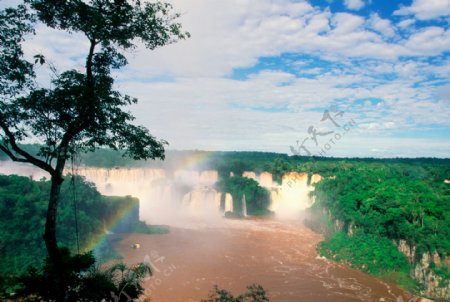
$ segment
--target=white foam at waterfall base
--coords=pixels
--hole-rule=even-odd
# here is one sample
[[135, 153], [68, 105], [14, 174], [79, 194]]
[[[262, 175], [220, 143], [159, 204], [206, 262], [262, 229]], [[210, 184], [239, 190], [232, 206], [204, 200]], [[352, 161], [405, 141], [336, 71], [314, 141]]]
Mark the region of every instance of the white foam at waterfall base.
[[277, 217], [281, 219], [299, 219], [303, 211], [311, 206], [313, 202], [312, 198], [310, 197], [310, 193], [314, 190], [313, 186], [308, 184], [308, 173], [303, 173], [291, 172], [283, 175], [282, 180], [282, 185], [271, 189], [271, 205], [270, 209], [275, 212]]
[[222, 223], [222, 214], [220, 210], [220, 193], [216, 192], [213, 187], [218, 178], [217, 171], [197, 171], [179, 170], [172, 173], [161, 169], [137, 168], [105, 169], [85, 168], [77, 172], [96, 184], [98, 189], [102, 194], [115, 195], [130, 195], [138, 197], [140, 201], [140, 219], [149, 224], [162, 224], [180, 227], [213, 226]]

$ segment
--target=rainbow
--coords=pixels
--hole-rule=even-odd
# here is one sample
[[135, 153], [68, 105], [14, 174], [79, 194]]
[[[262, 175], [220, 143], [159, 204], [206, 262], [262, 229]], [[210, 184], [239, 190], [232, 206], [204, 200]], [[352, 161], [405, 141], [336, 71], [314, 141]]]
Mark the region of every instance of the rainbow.
[[199, 168], [203, 165], [208, 163], [214, 154], [214, 152], [210, 151], [185, 151], [190, 153], [188, 156], [184, 157], [181, 161], [176, 164], [178, 164], [177, 169], [182, 170], [194, 170]]
[[[138, 199], [133, 197], [131, 198], [133, 199], [121, 204], [122, 205], [117, 211], [114, 215], [104, 222], [103, 226], [98, 229], [93, 235], [84, 245], [80, 247], [81, 251], [86, 252], [95, 250], [102, 245], [106, 243], [109, 234], [111, 234], [110, 230], [114, 230], [119, 225], [123, 222], [130, 218], [137, 209], [138, 205]], [[124, 199], [127, 197], [119, 197]]]
[[[111, 234], [109, 230], [113, 230], [125, 220], [129, 218], [133, 213], [136, 209], [136, 202], [130, 202], [125, 206], [123, 207], [112, 216], [114, 217], [110, 217], [108, 221], [105, 221], [103, 227], [96, 231], [87, 243], [80, 247], [80, 250], [84, 252], [93, 251], [101, 246], [106, 244], [109, 234]], [[208, 162], [213, 154], [213, 152], [203, 151], [192, 151], [192, 153], [181, 161], [179, 164], [180, 165], [179, 170], [192, 170], [200, 167]]]

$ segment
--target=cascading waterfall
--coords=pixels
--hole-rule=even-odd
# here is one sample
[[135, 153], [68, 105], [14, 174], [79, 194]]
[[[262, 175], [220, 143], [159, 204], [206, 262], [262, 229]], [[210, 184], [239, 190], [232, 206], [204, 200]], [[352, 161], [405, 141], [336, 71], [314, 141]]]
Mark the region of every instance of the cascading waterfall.
[[233, 202], [232, 195], [229, 193], [225, 193], [225, 197], [224, 212], [233, 212]]
[[242, 198], [242, 214], [244, 217], [248, 216], [247, 213], [247, 206], [245, 194], [244, 194]]
[[[217, 171], [211, 170], [200, 171], [186, 170], [177, 170], [172, 172], [168, 170], [151, 168], [117, 168], [111, 169], [88, 167], [81, 167], [75, 172], [79, 175], [94, 183], [101, 193], [107, 195], [130, 195], [138, 197], [140, 201], [140, 219], [150, 223], [159, 223], [170, 224], [174, 221], [180, 220], [187, 215], [199, 217], [220, 217], [221, 199], [222, 193], [215, 191], [214, 186], [219, 179]], [[308, 173], [290, 172], [283, 175], [281, 184], [274, 183], [272, 173], [264, 172], [259, 174], [249, 171], [242, 173], [244, 177], [252, 178], [269, 191], [271, 202], [269, 209], [275, 212], [278, 217], [293, 218], [298, 217], [298, 213], [312, 205], [314, 201], [310, 196], [310, 192], [314, 190], [314, 184], [323, 178], [317, 174], [312, 175], [308, 184]], [[29, 165], [7, 162], [0, 162], [0, 173], [30, 176], [37, 180], [46, 175], [42, 171]], [[234, 212], [232, 195], [228, 192], [223, 196], [222, 207], [222, 212]], [[242, 196], [242, 215], [247, 216], [247, 201], [245, 196]]]
[[300, 212], [311, 206], [314, 202], [314, 198], [309, 195], [314, 189], [314, 184], [321, 180], [323, 178], [318, 174], [311, 175], [310, 183], [308, 183], [308, 173], [302, 172], [288, 172], [283, 175], [281, 185], [273, 181], [272, 173], [265, 172], [261, 173], [259, 177], [252, 172], [244, 172], [243, 176], [256, 180], [260, 185], [268, 190], [270, 194], [271, 202], [269, 210], [275, 212], [278, 217], [287, 218], [297, 218]]

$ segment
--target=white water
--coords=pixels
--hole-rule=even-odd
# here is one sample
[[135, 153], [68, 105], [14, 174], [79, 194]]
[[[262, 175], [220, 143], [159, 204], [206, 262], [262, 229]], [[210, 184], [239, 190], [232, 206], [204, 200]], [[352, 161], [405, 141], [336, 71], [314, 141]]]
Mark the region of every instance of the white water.
[[[184, 226], [194, 221], [208, 224], [219, 224], [223, 214], [220, 208], [221, 194], [215, 190], [215, 183], [219, 180], [217, 171], [209, 170], [201, 171], [177, 170], [173, 172], [161, 169], [141, 168], [119, 168], [111, 169], [87, 167], [83, 167], [76, 170], [76, 174], [83, 176], [89, 181], [93, 182], [102, 194], [123, 196], [130, 195], [138, 197], [140, 201], [140, 219], [152, 224], [167, 224], [177, 226]], [[301, 211], [311, 206], [314, 201], [309, 195], [314, 189], [313, 184], [321, 180], [320, 175], [314, 174], [309, 185], [307, 173], [290, 172], [283, 175], [281, 185], [273, 181], [272, 174], [265, 172], [258, 175], [253, 172], [244, 172], [243, 176], [254, 179], [262, 186], [269, 190], [271, 197], [270, 210], [274, 211], [278, 217], [292, 219], [298, 218]], [[48, 178], [48, 174], [32, 166], [4, 161], [0, 163], [0, 174], [15, 174], [32, 177], [35, 181], [44, 177]], [[231, 194], [226, 193], [224, 200], [224, 212], [233, 211], [233, 202]], [[247, 214], [247, 207], [245, 195], [242, 199], [243, 215]]]
[[245, 195], [245, 193], [242, 198], [242, 214], [244, 217], [248, 216], [247, 213], [247, 205]]
[[271, 201], [270, 210], [275, 212], [278, 217], [286, 219], [293, 219], [298, 218], [300, 213], [314, 203], [314, 199], [309, 195], [314, 189], [314, 184], [323, 178], [319, 175], [314, 173], [311, 177], [310, 184], [308, 184], [308, 174], [306, 173], [290, 172], [283, 175], [281, 185], [273, 181], [272, 173], [264, 172], [257, 176], [254, 172], [244, 172], [243, 176], [256, 180], [263, 187], [269, 190]]

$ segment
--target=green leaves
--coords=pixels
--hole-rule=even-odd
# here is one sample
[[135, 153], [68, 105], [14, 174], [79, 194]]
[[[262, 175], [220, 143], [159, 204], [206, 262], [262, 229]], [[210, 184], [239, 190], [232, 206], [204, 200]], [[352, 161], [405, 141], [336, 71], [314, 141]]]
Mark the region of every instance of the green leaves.
[[23, 51], [21, 45], [26, 34], [34, 33], [33, 25], [34, 21], [34, 17], [27, 9], [24, 5], [20, 5], [16, 8], [10, 8], [0, 11], [0, 102], [5, 102], [9, 97], [13, 97], [17, 95], [23, 90], [33, 86], [32, 82], [34, 75], [32, 64], [23, 59]]
[[[328, 219], [334, 220], [338, 219], [345, 223], [342, 232], [328, 234], [328, 238], [318, 247], [322, 254], [333, 259], [347, 263], [357, 268], [376, 275], [390, 274], [407, 286], [414, 284], [407, 277], [409, 272], [400, 253], [394, 243], [404, 239], [413, 249], [416, 263], [426, 251], [432, 254], [437, 251], [442, 258], [448, 257], [450, 249], [450, 218], [449, 187], [442, 184], [448, 172], [447, 164], [423, 160], [420, 166], [415, 163], [402, 164], [353, 162], [351, 169], [336, 169], [335, 178], [324, 179], [316, 185], [317, 204], [315, 205], [316, 215], [320, 215], [320, 208], [328, 210], [330, 215]], [[446, 278], [441, 272], [447, 268], [445, 264], [440, 268], [432, 268], [435, 273]], [[352, 226], [353, 236], [346, 235], [350, 231], [347, 226]], [[331, 229], [324, 226], [315, 229]]]
[[[132, 124], [134, 117], [122, 107], [138, 102], [135, 98], [125, 95], [113, 89], [114, 81], [110, 74], [111, 70], [121, 68], [127, 64], [127, 58], [120, 52], [126, 49], [134, 48], [139, 39], [149, 48], [153, 49], [189, 37], [188, 33], [181, 31], [181, 25], [175, 21], [180, 16], [172, 12], [172, 5], [162, 2], [119, 1], [99, 0], [84, 1], [78, 0], [27, 0], [27, 4], [35, 11], [36, 16], [29, 13], [24, 4], [15, 9], [7, 9], [0, 13], [0, 101], [0, 126], [7, 135], [2, 141], [1, 149], [14, 160], [31, 162], [52, 173], [56, 173], [55, 160], [60, 166], [65, 164], [65, 160], [77, 153], [103, 147], [125, 150], [125, 154], [135, 159], [164, 158], [164, 147], [167, 141], [155, 139], [144, 127]], [[34, 70], [32, 64], [23, 59], [23, 53], [20, 46], [25, 34], [33, 32], [33, 22], [37, 18], [49, 27], [70, 32], [82, 32], [91, 43], [86, 51], [86, 73], [81, 73], [71, 69], [55, 76], [52, 89], [36, 89], [33, 85]], [[44, 164], [20, 152], [18, 143], [31, 138], [44, 144], [39, 154], [46, 160]], [[33, 56], [34, 64], [44, 64], [47, 60], [41, 53]]]
[[398, 271], [408, 273], [410, 268], [406, 258], [402, 253], [398, 251], [395, 245], [389, 240], [380, 236], [367, 234], [361, 232], [357, 232], [351, 236], [341, 232], [338, 232], [330, 238], [319, 245], [319, 250], [321, 254], [331, 259], [349, 264], [353, 267], [378, 276], [381, 276], [390, 272]]
[[77, 0], [30, 0], [31, 5], [37, 12], [39, 19], [50, 27], [65, 30], [71, 32], [83, 32], [88, 39], [97, 43], [102, 43], [104, 47], [118, 47], [126, 49], [135, 47], [135, 40], [141, 40], [150, 50], [189, 37], [189, 33], [182, 31], [181, 24], [174, 22], [180, 15], [172, 13], [172, 4], [161, 2], [120, 1], [98, 0], [85, 1]]

